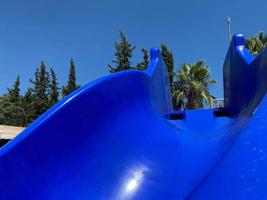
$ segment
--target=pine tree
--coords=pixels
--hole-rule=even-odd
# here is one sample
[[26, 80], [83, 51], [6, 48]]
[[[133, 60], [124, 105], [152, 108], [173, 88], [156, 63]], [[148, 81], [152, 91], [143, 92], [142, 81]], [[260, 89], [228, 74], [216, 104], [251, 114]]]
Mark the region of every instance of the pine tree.
[[23, 120], [22, 113], [21, 101], [20, 90], [20, 77], [18, 76], [14, 84], [11, 89], [8, 89], [8, 93], [3, 96], [0, 101], [0, 124], [2, 124], [14, 126], [21, 126], [22, 124], [22, 118]]
[[8, 95], [10, 96], [10, 100], [15, 103], [16, 103], [17, 105], [20, 100], [20, 76], [17, 76], [16, 80], [12, 88], [10, 89], [8, 89]]
[[28, 125], [35, 120], [36, 116], [35, 117], [34, 101], [34, 97], [32, 93], [32, 89], [30, 88], [24, 93], [26, 94], [22, 97], [22, 101], [23, 117], [23, 121], [22, 126], [26, 126]]
[[167, 68], [170, 80], [170, 84], [172, 88], [173, 81], [174, 71], [173, 73], [174, 69], [174, 61], [172, 52], [168, 50], [167, 46], [166, 45], [162, 43], [161, 46], [161, 50], [162, 56]]
[[146, 70], [147, 66], [148, 68], [149, 60], [149, 54], [147, 50], [143, 48], [141, 50], [143, 54], [143, 60], [142, 62], [137, 64], [136, 69], [139, 70]]
[[50, 97], [49, 95], [50, 106], [52, 106], [56, 103], [58, 102], [59, 98], [59, 91], [57, 79], [55, 72], [51, 67], [50, 69], [51, 82], [50, 87]]
[[49, 74], [46, 70], [45, 62], [41, 61], [41, 65], [36, 69], [35, 76], [35, 81], [31, 80], [30, 81], [34, 86], [32, 90], [34, 100], [34, 104], [35, 118], [39, 117], [39, 116], [45, 112], [46, 112], [49, 107], [49, 93], [50, 79]]
[[128, 42], [126, 37], [124, 33], [121, 30], [120, 33], [120, 42], [115, 42], [115, 54], [116, 60], [114, 60], [111, 62], [115, 65], [114, 66], [110, 65], [108, 65], [108, 71], [112, 73], [121, 71], [126, 70], [133, 69], [133, 67], [131, 65], [130, 57], [131, 59], [133, 52], [133, 51], [135, 48], [135, 46], [133, 46]]
[[70, 64], [69, 78], [67, 84], [67, 85], [62, 88], [62, 93], [63, 97], [66, 96], [74, 91], [80, 87], [81, 86], [76, 83], [76, 74], [75, 65], [73, 59], [71, 59]]

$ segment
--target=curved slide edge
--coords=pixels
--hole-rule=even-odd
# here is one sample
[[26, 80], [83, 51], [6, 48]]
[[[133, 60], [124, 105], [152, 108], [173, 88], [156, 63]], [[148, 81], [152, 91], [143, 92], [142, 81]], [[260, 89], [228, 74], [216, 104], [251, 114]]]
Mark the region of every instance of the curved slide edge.
[[250, 112], [247, 109], [252, 97], [254, 96], [255, 89], [254, 84], [255, 80], [254, 69], [250, 65], [254, 58], [245, 47], [245, 40], [243, 34], [237, 34], [239, 35], [234, 35], [225, 59], [223, 71], [224, 77], [224, 105], [226, 110], [230, 116], [239, 116], [243, 114]]
[[173, 152], [179, 151], [179, 142], [174, 140], [169, 127], [161, 121], [161, 116], [171, 111], [172, 107], [168, 74], [160, 53], [155, 47], [151, 52], [151, 61], [147, 72], [132, 70], [109, 75], [84, 86], [62, 100], [39, 118], [13, 140], [0, 149], [0, 199], [46, 199], [81, 199], [89, 197], [95, 199], [105, 199], [120, 187], [120, 178], [124, 178], [124, 174], [132, 173], [128, 167], [134, 164], [133, 169], [137, 165], [138, 169], [145, 170], [143, 164], [139, 167], [138, 162], [149, 164], [147, 157], [168, 169], [175, 165], [166, 165], [170, 157], [176, 157], [170, 160], [176, 163], [178, 158]]
[[267, 48], [258, 57], [253, 58], [244, 47], [244, 38], [241, 34], [233, 37], [226, 59], [224, 73], [226, 98], [226, 108], [232, 117], [236, 117], [240, 118], [248, 116], [249, 118], [248, 124], [244, 127], [241, 133], [231, 148], [227, 152], [219, 163], [215, 167], [204, 181], [197, 188], [190, 196], [190, 199], [253, 199], [267, 199], [266, 187], [267, 181], [267, 134], [267, 101], [266, 94], [267, 86], [266, 82], [267, 72]]
[[[71, 107], [83, 106], [79, 101], [84, 98], [90, 93], [93, 93], [97, 100], [99, 93], [94, 93], [96, 89], [104, 90], [105, 85], [108, 89], [110, 81], [111, 83], [119, 86], [123, 85], [122, 83], [129, 77], [133, 84], [143, 78], [142, 83], [146, 88], [149, 96], [146, 94], [141, 94], [147, 97], [155, 112], [159, 114], [159, 115], [163, 115], [172, 111], [172, 104], [171, 91], [169, 81], [168, 73], [164, 62], [159, 49], [157, 48], [150, 48], [150, 63], [146, 73], [140, 71], [132, 70], [121, 72], [115, 74], [111, 74], [92, 82], [85, 85], [64, 98], [42, 115], [36, 120], [26, 129], [20, 134], [10, 142], [1, 148], [0, 149], [0, 157], [6, 153], [9, 149], [14, 148], [17, 144], [22, 142], [25, 138], [38, 131], [41, 127], [47, 126], [47, 122], [51, 120], [55, 114], [60, 122], [60, 117], [65, 118], [66, 115], [70, 115], [68, 108]], [[93, 104], [89, 105], [85, 104], [84, 106], [89, 106], [93, 108], [90, 113], [96, 110], [106, 109], [101, 106], [98, 107]], [[125, 96], [128, 96], [127, 85], [124, 85], [125, 91], [122, 87], [116, 88], [116, 90], [121, 90], [122, 94], [123, 92]], [[135, 86], [140, 88], [140, 82]], [[115, 96], [116, 91], [115, 90], [113, 95], [112, 93], [111, 96]], [[137, 75], [137, 81], [134, 80]], [[120, 77], [122, 79], [120, 82]]]

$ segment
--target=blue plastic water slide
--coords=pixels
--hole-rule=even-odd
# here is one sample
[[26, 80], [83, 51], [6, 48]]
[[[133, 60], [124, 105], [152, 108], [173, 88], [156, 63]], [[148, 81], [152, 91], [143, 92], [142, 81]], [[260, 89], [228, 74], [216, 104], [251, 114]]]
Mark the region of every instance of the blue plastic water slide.
[[216, 109], [177, 111], [173, 111], [168, 74], [160, 52], [157, 48], [151, 49], [150, 55], [151, 59], [147, 72], [131, 70], [109, 75], [88, 84], [62, 100], [33, 123], [13, 140], [0, 149], [0, 200], [7, 200], [42, 200], [77, 200], [89, 199], [98, 200], [119, 200], [134, 199], [139, 200], [206, 199], [267, 199], [267, 99], [265, 95], [267, 88], [267, 50], [263, 51], [257, 58], [252, 57], [244, 45], [245, 41], [243, 35], [235, 35], [232, 40], [224, 64], [224, 108]]

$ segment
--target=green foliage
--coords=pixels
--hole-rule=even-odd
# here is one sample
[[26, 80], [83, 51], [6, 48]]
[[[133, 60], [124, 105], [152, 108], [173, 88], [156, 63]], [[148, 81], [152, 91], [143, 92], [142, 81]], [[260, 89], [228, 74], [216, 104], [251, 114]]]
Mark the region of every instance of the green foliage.
[[169, 50], [168, 49], [166, 45], [162, 43], [161, 46], [161, 50], [162, 56], [167, 68], [170, 80], [170, 84], [171, 86], [173, 85], [174, 69], [174, 61], [172, 52]]
[[147, 50], [143, 48], [141, 50], [143, 54], [143, 61], [139, 63], [137, 63], [136, 69], [139, 70], [146, 70], [148, 66], [149, 62], [149, 54]]
[[50, 91], [49, 102], [50, 106], [52, 106], [58, 102], [59, 100], [59, 91], [57, 79], [55, 72], [51, 67], [50, 71], [51, 81], [50, 87]]
[[10, 101], [18, 104], [18, 103], [20, 100], [20, 76], [17, 76], [16, 80], [12, 88], [10, 89], [8, 89], [8, 94], [10, 98]]
[[[32, 90], [30, 87], [26, 92], [24, 96], [22, 98], [22, 103], [23, 115], [22, 122], [21, 126], [26, 126], [28, 125], [36, 119], [35, 107], [35, 99], [33, 93], [32, 95]], [[18, 123], [17, 126], [20, 126]]]
[[212, 97], [209, 92], [209, 86], [217, 82], [214, 80], [210, 80], [210, 74], [208, 68], [202, 60], [198, 60], [195, 64], [182, 64], [180, 69], [175, 75], [176, 80], [174, 82], [173, 97], [174, 101], [175, 109], [194, 109], [203, 108], [205, 103], [210, 105]]
[[[164, 62], [166, 65], [169, 77], [173, 100], [173, 105], [175, 109], [190, 109], [203, 108], [205, 103], [209, 105], [212, 97], [209, 93], [209, 86], [215, 83], [215, 81], [210, 79], [209, 71], [204, 62], [202, 61], [197, 61], [195, 64], [191, 65], [184, 64], [178, 72], [174, 74], [174, 60], [173, 55], [166, 45], [162, 43], [161, 46], [161, 51]], [[115, 43], [115, 54], [116, 60], [113, 60], [114, 66], [109, 65], [109, 71], [112, 73], [121, 71], [125, 70], [134, 69], [131, 65], [130, 58], [132, 57], [135, 46], [134, 46], [128, 42], [124, 33], [120, 31], [120, 37], [121, 41]], [[145, 70], [149, 63], [149, 55], [147, 50], [143, 48], [142, 50], [143, 56], [143, 60], [136, 65], [135, 69], [140, 70]]]
[[116, 60], [114, 60], [111, 62], [115, 65], [114, 66], [110, 65], [108, 65], [108, 71], [112, 73], [121, 71], [126, 70], [133, 69], [133, 67], [131, 65], [130, 57], [131, 59], [133, 52], [133, 51], [135, 48], [135, 46], [133, 46], [128, 42], [126, 37], [124, 33], [121, 30], [120, 33], [120, 42], [115, 42], [115, 54]]
[[8, 93], [3, 96], [0, 100], [0, 124], [4, 124], [14, 126], [23, 124], [22, 120], [23, 118], [23, 110], [21, 105], [20, 86], [20, 77], [18, 76], [14, 84], [11, 89], [8, 89]]
[[65, 96], [66, 96], [74, 91], [80, 87], [81, 86], [76, 83], [76, 69], [73, 59], [71, 59], [70, 64], [69, 76], [68, 81], [66, 86], [63, 86], [62, 91], [63, 98]]
[[[162, 43], [161, 46], [161, 51], [164, 62], [167, 68], [168, 73], [169, 77], [171, 90], [173, 99], [173, 107], [176, 108], [177, 106], [177, 100], [175, 88], [176, 90], [178, 86], [176, 81], [175, 85], [174, 85], [173, 81], [174, 77], [174, 60], [172, 52], [170, 51], [166, 45]], [[181, 87], [180, 85], [179, 87]]]
[[263, 33], [265, 32], [259, 32], [256, 36], [252, 36], [246, 40], [246, 46], [251, 53], [251, 54], [256, 55], [260, 54], [263, 50], [263, 49], [267, 47], [267, 36]]
[[[18, 76], [12, 87], [8, 91], [7, 93], [0, 98], [0, 124], [16, 126], [27, 126], [42, 114], [49, 108], [59, 101], [60, 94], [56, 75], [55, 71], [50, 67], [50, 74], [46, 69], [45, 63], [42, 61], [40, 65], [36, 70], [34, 80], [29, 79], [31, 84], [32, 82], [32, 87], [27, 90], [24, 95], [20, 95], [20, 77]], [[70, 66], [70, 70], [68, 83], [64, 88], [64, 94], [66, 95], [70, 93], [80, 87], [80, 86], [76, 84], [76, 77], [74, 61], [71, 58]]]
[[35, 76], [35, 81], [31, 80], [29, 81], [33, 84], [32, 95], [33, 93], [34, 102], [33, 107], [34, 111], [35, 115], [34, 113], [35, 118], [39, 117], [42, 114], [50, 107], [49, 96], [50, 83], [50, 79], [49, 72], [47, 72], [46, 67], [44, 62], [42, 61], [40, 66], [36, 69]]
[[[20, 79], [18, 76], [14, 84], [3, 97], [0, 97], [0, 124], [19, 126], [27, 126], [47, 110], [51, 106], [58, 102], [60, 95], [57, 79], [55, 71], [51, 68], [49, 73], [47, 70], [44, 62], [42, 61], [40, 65], [36, 70], [34, 80], [29, 79], [33, 86], [27, 90], [23, 96], [20, 95]], [[210, 80], [210, 76], [208, 68], [202, 60], [198, 61], [194, 64], [183, 64], [180, 69], [174, 74], [174, 59], [172, 53], [165, 44], [161, 44], [161, 52], [168, 71], [171, 86], [174, 105], [174, 109], [188, 109], [203, 108], [205, 104], [209, 104], [212, 97], [209, 92], [209, 86], [215, 83], [215, 80]], [[143, 48], [141, 49], [143, 56], [142, 61], [135, 66], [132, 66], [131, 60], [135, 46], [129, 43], [124, 33], [120, 31], [120, 42], [115, 42], [115, 60], [112, 61], [112, 65], [108, 65], [110, 73], [112, 73], [131, 69], [144, 70], [148, 67], [149, 61], [149, 54], [147, 50]], [[65, 96], [71, 93], [80, 87], [76, 82], [76, 67], [72, 58], [70, 61], [69, 77], [66, 85], [61, 88], [62, 96]], [[247, 45], [254, 54], [258, 54], [267, 43], [266, 38], [262, 32], [256, 37], [252, 37], [247, 41]]]

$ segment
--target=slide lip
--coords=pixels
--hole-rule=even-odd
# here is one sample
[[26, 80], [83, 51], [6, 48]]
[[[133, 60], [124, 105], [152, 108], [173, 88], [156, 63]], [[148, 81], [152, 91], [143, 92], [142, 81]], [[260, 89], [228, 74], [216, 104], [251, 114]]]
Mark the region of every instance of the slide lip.
[[[46, 113], [33, 123], [29, 128], [25, 130], [24, 134], [18, 136], [14, 141], [9, 144], [7, 144], [5, 148], [0, 149], [0, 157], [6, 152], [20, 142], [25, 138], [31, 134], [38, 134], [32, 132], [36, 131], [34, 130], [39, 128], [39, 126], [45, 126], [46, 124], [45, 125], [46, 120], [55, 120], [55, 118], [50, 119], [51, 115], [52, 115], [68, 106], [72, 106], [72, 103], [77, 102], [79, 102], [79, 98], [80, 96], [89, 92], [103, 84], [107, 81], [112, 82], [114, 78], [115, 79], [125, 78], [129, 79], [127, 78], [138, 78], [136, 82], [139, 83], [139, 78], [141, 78], [141, 87], [145, 86], [144, 94], [146, 95], [140, 95], [140, 97], [147, 97], [151, 98], [156, 97], [162, 98], [161, 100], [164, 105], [169, 102], [166, 97], [162, 94], [166, 94], [164, 88], [168, 89], [164, 83], [166, 83], [164, 79], [165, 77], [166, 69], [164, 69], [165, 66], [160, 52], [158, 48], [154, 48], [150, 50], [151, 58], [151, 63], [149, 67], [148, 68], [147, 72], [132, 70], [131, 70], [109, 75], [92, 82], [79, 89], [70, 95], [65, 98], [60, 102], [53, 107]], [[211, 171], [204, 172], [206, 171], [200, 173], [197, 171], [194, 173], [198, 172], [197, 176], [198, 175], [202, 173], [203, 175], [208, 174], [203, 179], [200, 175], [199, 178], [200, 182], [199, 183], [195, 176], [194, 176], [189, 179], [190, 175], [186, 177], [185, 182], [188, 180], [197, 180], [192, 182], [197, 186], [193, 186], [193, 191], [189, 191], [189, 196], [200, 186], [206, 181], [206, 177], [208, 177], [213, 171], [217, 165], [224, 157], [228, 151], [231, 147], [233, 140], [231, 139], [238, 137], [238, 135], [241, 131], [242, 127], [236, 126], [238, 127], [234, 127], [235, 129], [236, 130], [231, 130], [227, 132], [229, 130], [222, 131], [222, 135], [221, 136], [222, 142], [218, 142], [218, 148], [222, 146], [224, 146], [224, 148], [220, 149], [222, 155], [217, 158], [217, 157], [214, 158], [218, 159], [217, 160], [214, 165], [213, 165], [212, 161], [209, 165], [205, 166], [206, 169]], [[245, 49], [244, 44], [244, 37], [241, 35], [236, 37], [236, 40], [234, 37], [233, 41], [235, 49], [230, 49], [231, 53], [237, 53], [233, 50], [239, 51], [239, 47], [241, 50]], [[192, 115], [190, 120], [190, 114], [198, 114], [197, 112], [201, 113], [200, 112], [196, 110], [192, 111], [188, 111], [187, 116], [189, 120], [189, 121], [194, 118], [193, 117], [198, 120], [195, 120], [195, 124], [197, 121], [197, 125], [196, 128], [199, 129], [201, 124], [199, 122], [199, 118], [195, 118], [197, 117]], [[175, 132], [171, 138], [170, 142], [171, 141], [173, 141], [177, 140], [177, 144], [179, 145], [181, 140], [181, 145], [181, 149], [183, 147], [182, 145], [187, 145], [189, 144], [186, 144], [186, 140], [184, 139], [179, 140], [179, 138]], [[169, 115], [174, 114], [174, 118], [176, 113], [179, 121], [179, 118], [183, 118], [182, 119], [186, 118], [184, 109], [183, 111], [174, 111], [174, 112], [166, 114], [165, 117], [169, 114]], [[208, 116], [214, 117], [214, 112], [219, 111], [225, 111], [222, 109], [223, 110], [215, 109], [206, 109]], [[198, 136], [193, 135], [196, 139], [197, 143], [192, 143], [195, 148], [199, 147], [200, 146], [195, 146], [195, 144], [199, 144], [201, 141]], [[161, 115], [159, 114], [162, 114], [155, 109], [155, 105], [160, 105], [158, 101], [156, 101], [154, 106], [151, 110], [155, 110], [155, 114]], [[234, 119], [227, 119], [227, 124], [231, 122], [232, 126], [235, 121]], [[193, 172], [191, 171], [190, 170], [190, 166], [192, 165], [184, 165], [187, 166], [183, 169], [187, 169], [189, 168], [189, 172]], [[204, 160], [206, 165], [208, 159], [209, 161], [215, 157], [208, 157], [209, 158], [206, 160]], [[113, 90], [110, 91], [118, 91], [122, 88], [118, 87]], [[224, 113], [218, 113], [218, 115], [223, 115], [217, 117], [224, 117]], [[178, 162], [173, 162], [170, 166], [174, 165], [179, 164]], [[200, 161], [201, 157], [196, 157], [197, 162], [196, 163]], [[84, 102], [86, 103], [80, 104], [83, 109], [82, 105], [87, 105], [88, 101]], [[214, 138], [212, 137], [209, 142], [214, 142]], [[181, 189], [183, 193], [187, 194], [186, 190]], [[187, 134], [186, 137], [187, 136], [192, 137], [188, 134], [189, 133], [185, 131], [183, 132]], [[240, 58], [236, 55], [240, 55], [238, 54], [234, 54], [234, 56], [237, 56], [240, 62]], [[207, 136], [203, 137], [201, 138], [204, 138], [206, 142], [207, 140]], [[178, 159], [174, 161], [180, 161], [180, 157], [176, 157]], [[166, 131], [170, 131], [168, 126], [165, 126], [167, 127]], [[156, 155], [156, 156], [161, 157], [159, 156], [165, 157], [160, 154]], [[177, 188], [172, 191], [176, 191], [180, 189], [176, 187]], [[235, 135], [231, 134], [227, 134], [230, 132], [231, 133], [235, 133]], [[173, 177], [168, 176], [168, 179], [171, 179]], [[159, 77], [161, 82], [157, 82]], [[213, 120], [208, 123], [213, 124]], [[231, 59], [235, 59], [235, 57], [230, 57]], [[195, 130], [190, 130], [191, 132], [195, 132]], [[177, 148], [176, 144], [174, 145], [175, 149]], [[182, 169], [180, 173], [184, 173]], [[182, 144], [183, 141], [185, 141], [185, 144]], [[159, 149], [162, 149], [157, 146], [155, 146]], [[171, 188], [166, 191], [171, 191]], [[49, 126], [49, 128], [53, 128], [52, 126]], [[240, 119], [241, 117], [237, 120], [242, 121]], [[229, 127], [233, 129], [234, 128], [231, 126]], [[209, 136], [211, 135], [213, 136], [214, 134], [207, 135]], [[169, 154], [171, 159], [172, 155]], [[135, 85], [132, 82], [130, 84]], [[123, 83], [121, 87], [124, 87]], [[225, 146], [226, 143], [229, 146]], [[196, 149], [199, 151], [200, 149], [201, 148]], [[213, 167], [208, 168], [210, 167], [209, 166], [215, 166]], [[195, 170], [198, 167], [194, 167]], [[190, 182], [190, 188], [192, 185]], [[168, 196], [168, 193], [166, 193], [166, 196]], [[244, 65], [243, 61], [241, 64]], [[148, 89], [148, 93], [145, 93], [147, 91]], [[139, 98], [139, 99], [143, 100], [144, 99]], [[166, 133], [165, 131], [161, 133]], [[215, 148], [215, 150], [219, 150], [217, 149]], [[136, 88], [140, 89], [139, 87]], [[52, 130], [51, 132], [53, 132], [53, 129]], [[166, 100], [163, 99], [166, 98]], [[153, 133], [152, 130], [151, 133]], [[175, 138], [175, 140], [172, 139]], [[184, 184], [184, 182], [181, 183]], [[189, 185], [188, 182], [187, 185]], [[231, 48], [233, 47], [232, 45]], [[119, 88], [118, 90], [116, 89]], [[150, 114], [150, 109], [149, 112]], [[58, 113], [61, 114], [63, 113]], [[187, 150], [189, 149], [184, 149]], [[171, 153], [173, 152], [172, 150]], [[196, 188], [195, 190], [194, 187]]]
[[62, 99], [57, 103], [40, 116], [27, 127], [19, 134], [10, 141], [0, 148], [0, 157], [2, 156], [10, 150], [19, 143], [32, 134], [36, 134], [34, 132], [40, 127], [44, 125], [53, 115], [69, 106], [81, 96], [93, 90], [98, 87], [99, 87], [107, 81], [111, 81], [116, 79], [120, 79], [122, 77], [135, 75], [140, 76], [147, 76], [146, 72], [142, 71], [134, 70], [126, 70], [128, 71], [124, 71], [107, 75], [88, 83], [73, 92]]
[[149, 77], [153, 77], [154, 74], [158, 65], [160, 59], [162, 59], [161, 53], [159, 49], [160, 48], [155, 47], [153, 48], [151, 48], [150, 51], [150, 63], [146, 71], [146, 73]]
[[237, 34], [233, 36], [234, 46], [237, 46], [235, 47], [240, 46], [245, 46], [245, 39], [243, 34]]
[[246, 47], [245, 44], [245, 38], [243, 34], [235, 34], [232, 39], [232, 41], [230, 47], [231, 48], [232, 44], [235, 51], [247, 65], [250, 65], [255, 59], [255, 58], [249, 51]]
[[155, 47], [153, 48], [151, 48], [150, 51], [150, 55], [151, 59], [161, 58], [159, 57], [161, 57], [161, 53], [159, 49], [160, 48]]
[[[32, 123], [23, 131], [18, 135], [11, 141], [2, 147], [0, 149], [0, 156], [4, 155], [7, 152], [19, 143], [23, 141], [27, 137], [32, 134], [40, 127], [44, 125], [50, 118], [53, 115], [66, 107], [71, 106], [71, 104], [84, 94], [89, 92], [95, 88], [103, 84], [107, 81], [111, 81], [116, 79], [120, 79], [121, 77], [132, 76], [136, 75], [146, 77], [147, 81], [147, 85], [150, 91], [151, 91], [149, 95], [153, 98], [159, 94], [162, 98], [162, 93], [165, 93], [165, 91], [158, 92], [157, 89], [160, 90], [165, 89], [165, 87], [159, 87], [160, 84], [164, 84], [163, 82], [155, 84], [155, 80], [163, 71], [161, 68], [165, 67], [160, 50], [156, 47], [150, 49], [150, 63], [146, 71], [132, 70], [123, 71], [106, 75], [93, 81], [86, 84], [72, 93], [68, 95], [62, 99], [48, 110]], [[162, 102], [156, 102], [156, 104], [169, 102], [162, 99]], [[154, 105], [155, 113], [161, 114], [157, 109]]]

